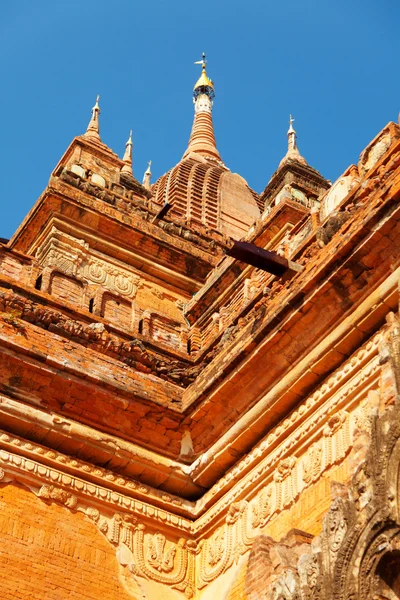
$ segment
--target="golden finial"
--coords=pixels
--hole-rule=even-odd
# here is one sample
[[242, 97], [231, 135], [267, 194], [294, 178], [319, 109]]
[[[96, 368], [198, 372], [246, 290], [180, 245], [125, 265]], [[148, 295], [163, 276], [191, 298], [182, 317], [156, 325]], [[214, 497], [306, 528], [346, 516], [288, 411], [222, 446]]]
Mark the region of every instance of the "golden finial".
[[151, 169], [151, 168], [152, 160], [148, 161], [148, 166], [144, 174], [143, 180], [143, 184], [146, 189], [150, 189], [151, 187], [151, 174], [152, 176]]
[[95, 104], [92, 109], [92, 114], [90, 122], [89, 122], [85, 136], [88, 137], [100, 140], [99, 119], [100, 109], [99, 105], [100, 95], [97, 95]]
[[[213, 82], [207, 75], [206, 70], [206, 66], [207, 62], [205, 53], [203, 51], [202, 56], [202, 60], [196, 62], [193, 64], [202, 64], [202, 72], [200, 77], [196, 83], [194, 87], [194, 93], [199, 88], [203, 88], [204, 92], [212, 98], [214, 97], [214, 86]], [[196, 93], [195, 96], [196, 98]]]
[[121, 170], [121, 172], [132, 174], [133, 174], [132, 169], [132, 151], [133, 147], [132, 136], [132, 130], [130, 130], [129, 138], [128, 139], [126, 143], [125, 152], [123, 158], [124, 165], [123, 166]]

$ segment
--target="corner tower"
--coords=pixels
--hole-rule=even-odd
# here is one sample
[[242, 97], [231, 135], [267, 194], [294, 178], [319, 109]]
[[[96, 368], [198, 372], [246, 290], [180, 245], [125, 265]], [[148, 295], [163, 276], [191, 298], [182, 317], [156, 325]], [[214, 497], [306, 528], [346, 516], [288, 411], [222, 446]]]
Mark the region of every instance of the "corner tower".
[[260, 214], [257, 195], [240, 175], [231, 173], [222, 161], [221, 156], [217, 148], [212, 117], [212, 108], [215, 95], [214, 84], [207, 74], [205, 54], [202, 59], [196, 63], [202, 66], [201, 75], [193, 88], [194, 119], [188, 146], [180, 162], [157, 181], [152, 188], [154, 201], [161, 205], [167, 202], [173, 206], [171, 213], [177, 218], [182, 218], [190, 227], [206, 226], [236, 238], [242, 238]]
[[301, 155], [297, 146], [297, 135], [293, 126], [294, 120], [291, 114], [289, 120], [289, 128], [287, 132], [288, 142], [288, 149], [261, 195], [260, 200], [262, 204], [262, 210], [266, 209], [271, 210], [283, 200], [287, 199], [305, 207], [306, 209], [310, 209], [321, 194], [330, 187], [330, 183], [315, 169], [308, 164], [305, 158]]

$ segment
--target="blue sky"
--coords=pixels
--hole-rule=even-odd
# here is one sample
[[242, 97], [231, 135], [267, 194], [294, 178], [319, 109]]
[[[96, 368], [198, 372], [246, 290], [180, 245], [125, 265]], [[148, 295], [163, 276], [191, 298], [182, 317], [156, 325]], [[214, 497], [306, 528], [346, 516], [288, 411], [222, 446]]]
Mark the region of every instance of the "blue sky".
[[125, 0], [21, 0], [1, 3], [0, 44], [1, 83], [0, 110], [2, 196], [1, 203], [0, 236], [10, 237], [45, 187], [52, 170], [74, 136], [85, 131], [97, 92], [101, 95], [101, 133], [103, 141], [122, 156], [129, 129], [134, 129], [134, 173], [140, 181], [149, 159], [153, 161], [153, 181], [180, 160], [188, 142], [193, 116], [191, 93], [200, 69], [192, 63], [205, 51], [208, 56], [208, 72], [216, 86], [214, 120], [218, 149], [230, 170], [240, 173], [257, 192], [262, 191], [286, 150], [286, 135], [289, 113], [294, 114], [299, 148], [306, 159], [328, 179], [335, 180], [350, 163], [357, 162], [360, 152], [388, 121], [397, 120], [400, 104], [399, 48], [400, 3], [396, 0], [329, 0], [255, 0], [149, 1]]

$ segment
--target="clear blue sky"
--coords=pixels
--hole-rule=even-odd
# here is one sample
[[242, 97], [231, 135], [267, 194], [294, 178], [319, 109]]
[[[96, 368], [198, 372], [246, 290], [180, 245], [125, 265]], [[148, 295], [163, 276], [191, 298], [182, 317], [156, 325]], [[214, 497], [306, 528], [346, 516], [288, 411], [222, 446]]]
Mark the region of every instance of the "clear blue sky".
[[262, 191], [285, 151], [289, 112], [294, 114], [300, 152], [328, 179], [335, 180], [350, 163], [357, 162], [360, 152], [386, 123], [397, 118], [400, 102], [399, 48], [400, 3], [396, 0], [274, 0], [205, 0], [199, 1], [181, 0], [23, 0], [2, 3], [0, 17], [1, 93], [0, 97], [1, 167], [1, 199], [0, 236], [10, 237], [45, 187], [49, 175], [74, 136], [85, 131], [96, 94], [101, 94], [101, 133], [103, 141], [122, 156], [129, 129], [134, 129], [134, 173], [140, 181], [148, 159], [153, 159], [153, 181], [181, 159], [191, 130], [193, 109], [191, 94], [200, 69], [192, 63], [205, 51], [208, 56], [208, 72], [216, 86], [214, 121], [218, 147], [225, 163], [234, 172], [240, 173], [257, 192]]

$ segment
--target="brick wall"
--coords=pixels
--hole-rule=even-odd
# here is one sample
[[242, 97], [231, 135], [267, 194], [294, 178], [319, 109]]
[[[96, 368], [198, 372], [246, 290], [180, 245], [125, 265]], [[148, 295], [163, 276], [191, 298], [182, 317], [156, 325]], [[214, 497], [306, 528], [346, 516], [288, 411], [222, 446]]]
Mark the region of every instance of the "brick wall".
[[12, 277], [21, 281], [26, 281], [27, 269], [24, 269], [22, 263], [20, 263], [16, 257], [9, 253], [3, 252], [0, 249], [0, 273], [8, 277]]
[[52, 278], [51, 283], [51, 294], [60, 300], [66, 301], [75, 306], [82, 307], [83, 288], [82, 284], [78, 281], [59, 273], [55, 273]]
[[103, 298], [101, 315], [107, 320], [122, 328], [130, 329], [132, 324], [132, 307], [131, 302], [115, 297], [109, 294], [105, 294]]
[[242, 567], [231, 588], [225, 600], [248, 600], [248, 596], [247, 596], [245, 588], [246, 584], [246, 577], [248, 566], [247, 561]]
[[152, 315], [150, 325], [150, 335], [154, 341], [158, 341], [166, 345], [179, 349], [181, 345], [180, 324], [163, 318], [156, 315]]
[[265, 596], [266, 588], [266, 580], [270, 577], [274, 570], [271, 561], [270, 554], [273, 543], [272, 539], [264, 535], [260, 535], [253, 544], [249, 557], [245, 583], [245, 598], [252, 600], [258, 600]]
[[119, 580], [119, 569], [113, 547], [90, 521], [82, 514], [54, 504], [47, 504], [28, 490], [13, 484], [0, 486], [0, 600], [130, 600], [143, 599], [141, 594], [127, 592]]

